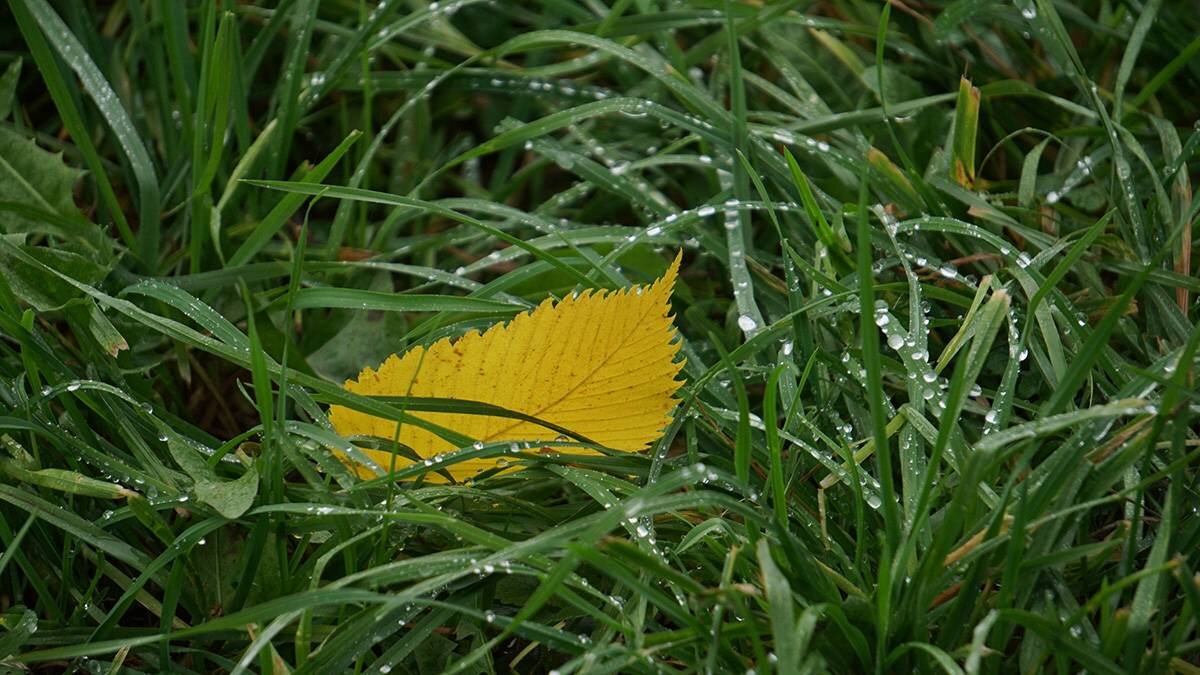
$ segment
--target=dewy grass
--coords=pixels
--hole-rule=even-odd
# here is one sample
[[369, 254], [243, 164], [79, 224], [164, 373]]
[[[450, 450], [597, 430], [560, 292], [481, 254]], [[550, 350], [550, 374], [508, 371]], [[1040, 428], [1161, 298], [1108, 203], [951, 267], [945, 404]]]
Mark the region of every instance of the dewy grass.
[[[0, 13], [0, 671], [47, 668], [100, 672], [642, 673], [963, 672], [1200, 672], [1200, 443], [1195, 373], [1198, 343], [1194, 240], [1200, 21], [1184, 2], [679, 3], [515, 2], [68, 3], [10, 0]], [[341, 383], [391, 354], [496, 325], [548, 298], [649, 283], [680, 249], [684, 257], [672, 301], [685, 382], [672, 420], [646, 452], [571, 454], [579, 440], [481, 443], [437, 421], [496, 410], [476, 401], [355, 395]], [[340, 438], [328, 423], [332, 405], [420, 427], [458, 448], [432, 463], [375, 460], [414, 453], [396, 438]], [[479, 460], [494, 468], [457, 482], [446, 467]], [[343, 459], [360, 462], [394, 478], [359, 476]]]

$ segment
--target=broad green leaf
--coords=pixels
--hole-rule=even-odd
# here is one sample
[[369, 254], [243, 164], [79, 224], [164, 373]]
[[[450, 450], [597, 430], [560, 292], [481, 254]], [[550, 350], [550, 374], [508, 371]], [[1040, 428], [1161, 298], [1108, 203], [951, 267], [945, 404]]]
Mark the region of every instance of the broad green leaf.
[[197, 481], [194, 489], [199, 500], [210, 505], [222, 515], [228, 518], [235, 518], [240, 516], [252, 505], [258, 490], [259, 479], [257, 472], [254, 468], [250, 468], [241, 476], [231, 481], [213, 480]]
[[251, 467], [235, 480], [224, 480], [219, 477], [195, 448], [176, 436], [170, 436], [167, 441], [170, 452], [175, 461], [194, 481], [193, 488], [198, 499], [213, 508], [221, 515], [227, 518], [237, 518], [246, 512], [252, 505], [257, 494], [259, 482], [257, 469]]
[[[42, 312], [61, 309], [65, 304], [82, 296], [78, 289], [57, 276], [16, 256], [5, 250], [0, 250], [0, 271], [16, 296]], [[51, 269], [66, 272], [83, 283], [94, 285], [106, 276], [108, 270], [85, 256], [65, 250], [33, 246], [18, 246], [22, 251]]]
[[[406, 323], [404, 315], [397, 312], [369, 312], [334, 312], [328, 316], [333, 319], [350, 314], [349, 320], [339, 324], [340, 328], [325, 343], [308, 354], [306, 361], [317, 374], [332, 381], [340, 382], [353, 377], [366, 365], [380, 363], [391, 354], [403, 348]], [[369, 290], [381, 291], [392, 287], [392, 281], [387, 275], [380, 273], [373, 277]]]
[[[0, 202], [24, 205], [42, 212], [69, 217], [78, 215], [73, 196], [73, 188], [84, 172], [64, 164], [61, 153], [51, 153], [42, 149], [33, 141], [10, 129], [0, 127]], [[46, 229], [45, 223], [9, 209], [0, 209], [0, 231], [8, 233], [40, 231]], [[0, 106], [3, 105], [3, 92], [0, 90]]]

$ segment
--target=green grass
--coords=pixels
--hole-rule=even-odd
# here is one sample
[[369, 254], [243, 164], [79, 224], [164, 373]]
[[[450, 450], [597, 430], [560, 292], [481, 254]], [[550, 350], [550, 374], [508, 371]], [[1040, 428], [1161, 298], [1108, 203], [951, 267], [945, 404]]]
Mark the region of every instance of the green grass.
[[[1154, 1], [878, 2], [455, 2], [87, 3], [11, 0], [0, 11], [0, 617], [0, 671], [398, 673], [1200, 672], [1200, 432], [1195, 381], [1200, 283], [1193, 272], [1200, 21], [1187, 3]], [[342, 391], [343, 379], [407, 347], [504, 320], [549, 296], [653, 280], [679, 248], [685, 261], [673, 303], [687, 362], [677, 418], [648, 453], [594, 457], [523, 453], [500, 460], [526, 469], [453, 485], [426, 482], [420, 463], [399, 480], [354, 478], [332, 450], [355, 450], [330, 430], [325, 412], [333, 402], [395, 419], [470, 403], [368, 399]], [[508, 446], [479, 449], [449, 429], [465, 449], [447, 461], [505, 453]]]

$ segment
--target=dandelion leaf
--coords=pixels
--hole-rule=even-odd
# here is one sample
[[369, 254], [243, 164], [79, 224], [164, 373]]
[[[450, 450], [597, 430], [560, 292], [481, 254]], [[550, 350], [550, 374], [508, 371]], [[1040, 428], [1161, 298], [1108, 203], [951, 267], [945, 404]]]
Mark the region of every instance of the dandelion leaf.
[[[669, 301], [680, 264], [678, 255], [662, 278], [647, 286], [637, 286], [614, 292], [586, 291], [557, 301], [546, 300], [533, 310], [481, 333], [473, 331], [454, 341], [447, 339], [388, 358], [377, 369], [365, 368], [345, 389], [364, 396], [403, 396], [449, 398], [487, 403], [558, 425], [608, 448], [632, 452], [645, 450], [669, 423], [681, 382], [675, 379], [683, 364], [675, 359], [678, 349]], [[395, 439], [424, 459], [458, 449], [430, 431], [361, 413], [341, 406], [332, 406], [329, 419], [340, 435]], [[483, 442], [555, 440], [559, 433], [536, 423], [508, 418], [445, 412], [413, 412], [415, 416]], [[497, 458], [472, 459], [447, 466], [454, 479], [459, 481], [497, 466]], [[383, 450], [363, 449], [381, 468], [403, 468], [412, 460]]]

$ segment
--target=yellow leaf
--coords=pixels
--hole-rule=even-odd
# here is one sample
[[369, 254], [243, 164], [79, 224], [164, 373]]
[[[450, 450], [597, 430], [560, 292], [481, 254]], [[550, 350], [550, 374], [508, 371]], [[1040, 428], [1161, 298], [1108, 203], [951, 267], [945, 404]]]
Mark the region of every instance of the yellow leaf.
[[[679, 348], [668, 304], [681, 261], [678, 255], [661, 279], [648, 286], [637, 286], [614, 292], [583, 292], [555, 303], [549, 298], [532, 311], [520, 314], [506, 324], [497, 324], [482, 334], [473, 331], [454, 341], [447, 339], [388, 358], [377, 369], [367, 368], [344, 385], [348, 391], [367, 396], [403, 396], [452, 398], [488, 403], [550, 422], [610, 448], [633, 452], [643, 450], [662, 433], [677, 402], [673, 396], [682, 383], [675, 379], [684, 363], [674, 361]], [[426, 459], [458, 448], [424, 428], [394, 422], [339, 406], [331, 406], [330, 421], [342, 436], [369, 436], [398, 441]], [[482, 442], [513, 440], [552, 441], [560, 434], [535, 423], [507, 418], [440, 412], [409, 413]], [[456, 481], [497, 466], [497, 458], [467, 460], [447, 467]], [[385, 451], [363, 449], [380, 467], [399, 469], [411, 463], [408, 458]], [[360, 475], [372, 475], [360, 467]]]

